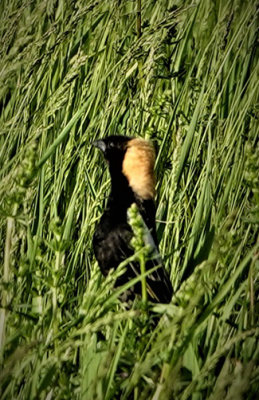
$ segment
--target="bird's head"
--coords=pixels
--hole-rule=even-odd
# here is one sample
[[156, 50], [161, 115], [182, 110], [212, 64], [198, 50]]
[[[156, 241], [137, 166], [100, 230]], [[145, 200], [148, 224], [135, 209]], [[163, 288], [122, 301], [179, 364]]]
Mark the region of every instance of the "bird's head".
[[122, 160], [124, 156], [126, 150], [127, 144], [131, 139], [130, 137], [124, 136], [109, 136], [109, 137], [97, 140], [92, 143], [92, 145], [101, 150], [105, 158], [108, 163], [114, 163], [119, 160]]
[[141, 138], [133, 138], [125, 136], [111, 136], [93, 142], [93, 146], [94, 146], [101, 150], [105, 158], [109, 165], [110, 173], [112, 179], [119, 174], [122, 174], [126, 179], [133, 192], [143, 199], [153, 199], [155, 195], [155, 179], [154, 174], [155, 152], [152, 144], [148, 141]]

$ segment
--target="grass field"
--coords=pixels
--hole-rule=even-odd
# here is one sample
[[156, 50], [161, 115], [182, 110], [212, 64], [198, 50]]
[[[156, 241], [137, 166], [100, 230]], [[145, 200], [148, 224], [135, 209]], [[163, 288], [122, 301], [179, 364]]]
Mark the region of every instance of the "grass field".
[[[0, 333], [0, 399], [167, 400], [175, 399], [210, 400], [253, 400], [259, 391], [258, 300], [259, 249], [258, 230], [259, 217], [258, 64], [258, 8], [256, 2], [241, 0], [177, 0], [137, 1], [2, 0], [0, 4], [0, 223], [1, 288]], [[161, 253], [175, 291], [171, 305], [149, 305], [146, 311], [140, 299], [129, 307], [117, 300], [121, 290], [112, 290], [117, 271], [104, 280], [93, 255], [92, 240], [95, 224], [102, 214], [109, 191], [110, 178], [102, 158], [91, 146], [92, 140], [112, 134], [135, 136], [152, 140], [157, 150], [157, 225]]]

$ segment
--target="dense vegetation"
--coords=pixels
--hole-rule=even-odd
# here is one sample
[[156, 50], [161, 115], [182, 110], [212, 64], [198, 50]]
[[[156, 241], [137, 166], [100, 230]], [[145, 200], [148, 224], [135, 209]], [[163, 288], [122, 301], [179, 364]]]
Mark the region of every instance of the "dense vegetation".
[[[95, 1], [49, 0], [2, 0], [0, 4], [0, 242], [1, 265], [0, 358], [1, 399], [150, 399], [154, 400], [179, 399], [254, 399], [259, 386], [258, 352], [258, 255], [259, 190], [258, 113], [257, 15], [256, 2], [241, 0], [174, 0], [142, 1], [141, 13], [137, 13], [141, 1], [123, 0]], [[149, 310], [144, 309], [141, 299], [128, 307], [117, 299], [120, 291], [113, 289], [115, 272], [104, 280], [94, 259], [91, 242], [95, 224], [102, 212], [109, 189], [110, 180], [103, 161], [90, 145], [93, 140], [111, 134], [124, 134], [149, 138], [157, 147], [157, 224], [161, 253], [172, 281], [175, 293], [169, 306], [149, 304]]]

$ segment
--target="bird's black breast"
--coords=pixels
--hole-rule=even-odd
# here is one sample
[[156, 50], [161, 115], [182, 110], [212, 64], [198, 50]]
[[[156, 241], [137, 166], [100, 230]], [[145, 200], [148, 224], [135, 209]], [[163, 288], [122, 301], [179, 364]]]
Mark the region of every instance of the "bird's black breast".
[[102, 217], [100, 222], [96, 229], [93, 239], [93, 247], [96, 258], [103, 274], [107, 275], [110, 269], [116, 269], [121, 262], [134, 253], [130, 246], [130, 242], [132, 238], [133, 234], [131, 229], [127, 222], [125, 221], [116, 222], [110, 215], [109, 213], [105, 213]]

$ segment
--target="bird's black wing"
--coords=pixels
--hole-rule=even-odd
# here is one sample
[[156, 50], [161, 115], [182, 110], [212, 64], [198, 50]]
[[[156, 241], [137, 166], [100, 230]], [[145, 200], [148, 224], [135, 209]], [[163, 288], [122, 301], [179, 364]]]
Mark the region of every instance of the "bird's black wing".
[[154, 236], [143, 220], [142, 222], [144, 227], [144, 241], [145, 245], [149, 245], [150, 249], [151, 249], [149, 257], [150, 257], [146, 263], [146, 270], [150, 270], [157, 266], [157, 269], [147, 276], [147, 287], [150, 298], [155, 302], [168, 303], [170, 302], [172, 297], [173, 291], [171, 282], [167, 272], [165, 269], [162, 259], [157, 246], [157, 241], [155, 242]]

